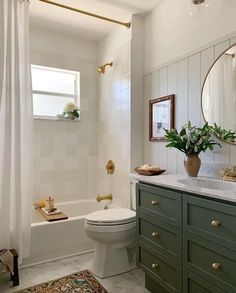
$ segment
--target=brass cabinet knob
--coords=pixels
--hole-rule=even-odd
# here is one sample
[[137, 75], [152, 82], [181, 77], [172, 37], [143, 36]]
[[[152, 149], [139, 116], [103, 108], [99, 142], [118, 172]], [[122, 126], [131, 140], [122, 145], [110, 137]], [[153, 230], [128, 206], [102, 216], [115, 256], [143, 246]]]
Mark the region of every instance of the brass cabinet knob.
[[152, 265], [153, 270], [154, 269], [158, 269], [159, 267], [159, 265], [155, 263], [153, 264]]
[[211, 225], [214, 227], [219, 227], [221, 224], [222, 223], [218, 220], [212, 220]]
[[153, 232], [152, 235], [152, 237], [159, 237], [161, 235], [157, 232]]
[[151, 203], [153, 206], [157, 206], [159, 204], [158, 201], [154, 200], [152, 200]]
[[212, 266], [212, 269], [216, 271], [220, 270], [222, 266], [221, 265], [220, 263], [216, 262], [217, 263], [212, 263], [211, 268]]

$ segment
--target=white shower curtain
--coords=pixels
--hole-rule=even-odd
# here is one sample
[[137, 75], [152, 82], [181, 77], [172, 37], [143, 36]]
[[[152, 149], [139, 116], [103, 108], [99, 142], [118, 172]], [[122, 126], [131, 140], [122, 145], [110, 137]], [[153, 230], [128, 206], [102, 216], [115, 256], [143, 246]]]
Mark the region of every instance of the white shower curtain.
[[30, 247], [30, 232], [32, 197], [32, 122], [32, 105], [29, 54], [29, 4], [28, 0], [0, 0], [0, 249], [7, 248], [15, 248], [18, 252], [21, 259], [29, 255]]
[[234, 104], [235, 96], [235, 78], [236, 80], [235, 71], [234, 60], [231, 55], [223, 54], [213, 67], [204, 87], [204, 95], [208, 97], [208, 115], [207, 120], [212, 123], [215, 122], [220, 126], [228, 130], [231, 129], [235, 129], [235, 102]]

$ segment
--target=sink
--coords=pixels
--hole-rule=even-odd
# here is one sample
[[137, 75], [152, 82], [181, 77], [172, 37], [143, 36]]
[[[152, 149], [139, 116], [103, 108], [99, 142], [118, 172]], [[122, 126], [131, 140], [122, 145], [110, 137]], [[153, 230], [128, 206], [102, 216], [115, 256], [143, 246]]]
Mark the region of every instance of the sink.
[[236, 191], [236, 183], [228, 182], [220, 181], [222, 180], [203, 178], [187, 178], [185, 179], [179, 179], [178, 182], [179, 183], [186, 185], [191, 186], [202, 188], [217, 190], [232, 191]]

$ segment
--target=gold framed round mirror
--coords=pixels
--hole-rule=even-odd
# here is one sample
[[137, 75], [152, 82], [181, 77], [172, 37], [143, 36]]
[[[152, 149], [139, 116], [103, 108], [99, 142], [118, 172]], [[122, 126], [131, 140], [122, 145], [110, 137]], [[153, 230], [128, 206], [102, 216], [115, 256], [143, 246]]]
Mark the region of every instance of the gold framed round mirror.
[[[219, 129], [219, 131], [224, 130], [234, 132], [236, 131], [236, 44], [231, 46], [220, 55], [211, 67], [207, 74], [203, 84], [201, 97], [201, 101], [202, 113], [205, 121], [212, 125], [216, 124]], [[228, 143], [236, 145], [236, 139], [229, 140], [225, 139], [224, 141]]]

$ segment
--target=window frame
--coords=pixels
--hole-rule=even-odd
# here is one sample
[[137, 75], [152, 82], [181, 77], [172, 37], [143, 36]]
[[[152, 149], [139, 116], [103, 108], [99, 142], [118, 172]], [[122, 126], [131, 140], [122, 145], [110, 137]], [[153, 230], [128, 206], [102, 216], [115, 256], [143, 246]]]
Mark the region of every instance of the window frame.
[[[31, 64], [31, 70], [34, 68], [39, 69], [43, 69], [49, 71], [57, 72], [61, 72], [71, 74], [75, 76], [74, 85], [74, 94], [68, 94], [57, 92], [51, 92], [36, 90], [33, 89], [33, 82], [31, 82], [32, 88], [32, 106], [33, 108], [34, 98], [34, 94], [40, 95], [44, 95], [61, 97], [74, 98], [73, 102], [79, 106], [80, 108], [80, 72], [75, 71], [67, 69], [58, 68], [45, 66], [33, 64]], [[44, 120], [59, 120], [63, 119], [62, 117], [46, 115], [35, 115], [33, 111], [33, 118], [37, 120], [37, 119]], [[76, 121], [80, 120], [80, 118], [77, 120]], [[31, 73], [32, 75], [32, 70]]]

